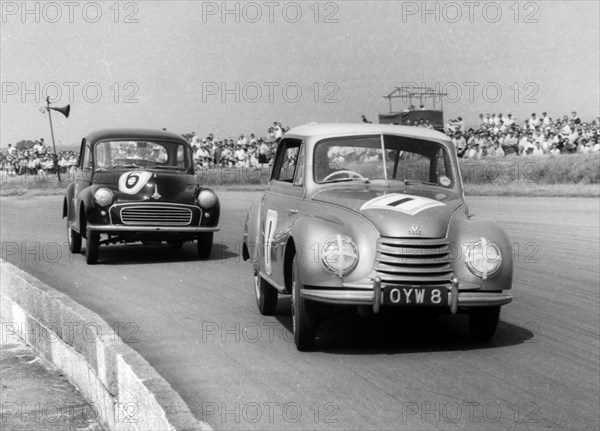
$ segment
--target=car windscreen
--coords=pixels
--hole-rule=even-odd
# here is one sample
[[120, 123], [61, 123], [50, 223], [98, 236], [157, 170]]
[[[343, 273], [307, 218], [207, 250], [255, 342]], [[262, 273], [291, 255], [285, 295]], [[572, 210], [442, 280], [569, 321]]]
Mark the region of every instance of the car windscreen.
[[322, 140], [315, 145], [313, 162], [314, 179], [317, 183], [365, 181], [384, 179], [434, 184], [445, 187], [453, 187], [456, 177], [447, 148], [436, 142], [391, 135], [371, 135], [334, 138]]
[[108, 140], [99, 142], [95, 146], [95, 155], [94, 153], [95, 164], [98, 169], [106, 168], [105, 169], [122, 167], [127, 168], [151, 168], [176, 169], [187, 170], [192, 166], [188, 149], [182, 143], [165, 141], [154, 141]]

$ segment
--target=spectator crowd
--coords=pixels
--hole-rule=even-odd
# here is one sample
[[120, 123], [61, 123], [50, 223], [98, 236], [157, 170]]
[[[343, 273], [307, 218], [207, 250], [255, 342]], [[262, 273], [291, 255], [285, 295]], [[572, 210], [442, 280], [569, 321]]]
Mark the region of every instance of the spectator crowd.
[[237, 139], [218, 139], [211, 133], [205, 138], [201, 138], [194, 132], [184, 135], [192, 146], [196, 166], [202, 168], [239, 168], [258, 167], [270, 164], [279, 141], [289, 128], [284, 128], [279, 122], [275, 122], [268, 129], [265, 137], [256, 137], [253, 132], [248, 135], [240, 134]]
[[[553, 119], [544, 112], [540, 118], [535, 112], [521, 124], [510, 114], [479, 114], [478, 127], [467, 129], [461, 117], [448, 121], [443, 130], [453, 141], [459, 157], [467, 159], [480, 159], [485, 157], [524, 156], [541, 156], [579, 153], [583, 154], [600, 152], [600, 116], [590, 122], [583, 122], [574, 110], [570, 116], [566, 115]], [[192, 146], [195, 164], [199, 168], [241, 168], [258, 167], [270, 164], [280, 139], [290, 128], [284, 128], [278, 121], [267, 129], [265, 137], [256, 137], [253, 132], [248, 135], [240, 134], [237, 139], [225, 139], [215, 138], [212, 132], [203, 139], [194, 132], [183, 135]], [[78, 154], [74, 151], [61, 151], [54, 155], [41, 138], [31, 146], [14, 146], [9, 144], [6, 153], [0, 151], [0, 172], [5, 175], [34, 175], [42, 177], [58, 171], [71, 175], [78, 161]], [[416, 121], [412, 126], [433, 129], [433, 125], [426, 120]], [[370, 122], [363, 115], [362, 122]]]
[[43, 138], [36, 140], [32, 147], [22, 146], [19, 147], [9, 144], [6, 153], [0, 152], [0, 171], [5, 175], [13, 176], [16, 175], [33, 175], [41, 177], [45, 177], [49, 173], [56, 173], [59, 169], [61, 173], [67, 173], [71, 174], [78, 162], [78, 154], [74, 151], [61, 151], [55, 154], [51, 150], [50, 146], [46, 145]]
[[486, 157], [502, 157], [511, 155], [528, 156], [541, 156], [578, 153], [584, 154], [600, 151], [599, 137], [600, 131], [600, 116], [590, 122], [583, 122], [574, 110], [570, 116], [566, 115], [553, 119], [544, 112], [540, 118], [535, 112], [520, 125], [510, 113], [505, 116], [501, 113], [497, 114], [479, 114], [478, 127], [466, 129], [461, 117], [449, 121], [444, 128], [445, 133], [450, 136], [456, 148], [459, 157], [471, 159], [480, 159]]

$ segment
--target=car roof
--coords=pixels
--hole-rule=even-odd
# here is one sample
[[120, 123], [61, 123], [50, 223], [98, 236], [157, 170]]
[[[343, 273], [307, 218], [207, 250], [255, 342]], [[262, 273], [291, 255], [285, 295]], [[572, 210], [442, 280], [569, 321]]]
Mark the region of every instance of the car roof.
[[359, 123], [310, 123], [290, 129], [285, 136], [291, 135], [304, 136], [323, 136], [375, 134], [391, 134], [419, 138], [441, 140], [449, 140], [448, 136], [440, 132], [426, 128], [385, 124]]
[[150, 129], [120, 128], [113, 128], [94, 131], [86, 136], [86, 140], [93, 142], [97, 142], [103, 140], [117, 139], [148, 140], [165, 140], [182, 142], [187, 144], [187, 140], [180, 135], [170, 131]]

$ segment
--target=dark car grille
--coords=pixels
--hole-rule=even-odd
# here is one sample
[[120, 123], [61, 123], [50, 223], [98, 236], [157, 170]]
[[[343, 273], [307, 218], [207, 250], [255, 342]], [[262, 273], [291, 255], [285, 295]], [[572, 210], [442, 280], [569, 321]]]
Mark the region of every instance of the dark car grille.
[[418, 240], [383, 237], [378, 240], [375, 269], [382, 282], [390, 284], [444, 284], [449, 283], [452, 275], [452, 269], [449, 242], [444, 239], [424, 239]]
[[191, 209], [183, 207], [160, 205], [135, 205], [137, 206], [126, 207], [121, 209], [121, 219], [123, 224], [130, 225], [155, 225], [184, 226], [189, 225], [192, 219], [192, 213]]

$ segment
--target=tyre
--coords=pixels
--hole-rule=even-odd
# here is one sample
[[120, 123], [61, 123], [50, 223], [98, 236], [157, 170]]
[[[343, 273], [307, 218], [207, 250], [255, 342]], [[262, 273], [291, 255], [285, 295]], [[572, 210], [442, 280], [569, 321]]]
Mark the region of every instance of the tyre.
[[266, 316], [274, 315], [277, 306], [278, 294], [277, 290], [260, 276], [256, 271], [254, 275], [255, 292], [256, 300], [259, 311], [262, 315], [268, 315]]
[[85, 255], [86, 259], [86, 263], [91, 265], [97, 263], [99, 251], [100, 233], [95, 231], [87, 230], [86, 236], [87, 238]]
[[198, 257], [201, 259], [208, 259], [211, 253], [213, 244], [213, 232], [206, 232], [198, 234], [197, 247]]
[[484, 342], [491, 340], [495, 333], [499, 320], [500, 310], [501, 306], [497, 306], [493, 307], [488, 307], [474, 308], [469, 311], [469, 336], [473, 341]]
[[317, 316], [315, 304], [308, 300], [303, 299], [299, 293], [302, 288], [302, 284], [299, 278], [299, 273], [297, 259], [295, 255], [293, 259], [292, 270], [292, 320], [295, 345], [299, 351], [305, 351], [309, 350], [313, 347], [316, 336], [317, 322]]
[[69, 222], [67, 220], [67, 232], [68, 244], [70, 252], [74, 254], [82, 252], [81, 251], [82, 238], [80, 234], [72, 229]]

